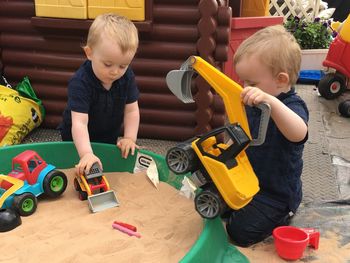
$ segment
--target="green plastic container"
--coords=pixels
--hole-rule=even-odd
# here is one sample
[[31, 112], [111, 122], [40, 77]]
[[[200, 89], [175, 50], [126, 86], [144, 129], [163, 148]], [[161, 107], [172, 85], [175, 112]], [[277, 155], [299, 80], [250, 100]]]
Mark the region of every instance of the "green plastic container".
[[[190, 250], [180, 262], [183, 263], [236, 263], [245, 263], [250, 261], [232, 245], [228, 241], [227, 236], [220, 218], [212, 220], [205, 220], [204, 224], [204, 228], [197, 241]], [[36, 151], [45, 161], [54, 165], [60, 169], [72, 168], [79, 160], [75, 147], [72, 142], [51, 142], [49, 143], [41, 143], [17, 145], [0, 148], [0, 173], [5, 174], [9, 173], [11, 169], [12, 158], [23, 151], [28, 149]], [[93, 145], [94, 154], [98, 155], [103, 163], [104, 172], [133, 172], [134, 167], [136, 160], [136, 154], [127, 159], [123, 159], [118, 148], [113, 145], [111, 145], [97, 143]], [[178, 189], [181, 187], [181, 182], [183, 178], [170, 172], [166, 164], [164, 157], [149, 151], [141, 150], [139, 151], [152, 157], [156, 163], [160, 180], [169, 184]]]

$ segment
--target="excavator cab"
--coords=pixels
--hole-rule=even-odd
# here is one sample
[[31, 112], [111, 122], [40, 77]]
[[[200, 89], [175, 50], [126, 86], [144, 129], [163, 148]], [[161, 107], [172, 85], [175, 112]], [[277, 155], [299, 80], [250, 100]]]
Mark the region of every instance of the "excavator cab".
[[[194, 102], [191, 92], [191, 79], [195, 73], [203, 77], [222, 98], [230, 124], [213, 130], [205, 134], [191, 139], [172, 148], [167, 152], [166, 161], [170, 170], [178, 174], [191, 173], [190, 178], [202, 190], [197, 193], [195, 200], [195, 208], [202, 217], [210, 219], [224, 213], [227, 207], [237, 210], [248, 204], [259, 190], [259, 182], [244, 150], [249, 146], [260, 145], [264, 142], [271, 111], [269, 104], [261, 104], [257, 106], [262, 110], [258, 138], [252, 138], [250, 132], [244, 105], [240, 97], [242, 87], [200, 57], [192, 56], [177, 70], [172, 70], [167, 74], [166, 81], [169, 88], [184, 104]], [[222, 137], [228, 138], [227, 142], [221, 142]]]
[[[198, 140], [196, 142], [196, 147], [198, 148], [202, 155], [216, 160], [222, 163], [229, 169], [230, 169], [238, 165], [238, 164], [235, 158], [241, 151], [245, 149], [250, 142], [249, 138], [239, 124], [232, 124], [215, 129], [208, 133], [204, 135]], [[230, 144], [227, 144], [220, 142], [220, 137], [225, 137], [230, 139]]]

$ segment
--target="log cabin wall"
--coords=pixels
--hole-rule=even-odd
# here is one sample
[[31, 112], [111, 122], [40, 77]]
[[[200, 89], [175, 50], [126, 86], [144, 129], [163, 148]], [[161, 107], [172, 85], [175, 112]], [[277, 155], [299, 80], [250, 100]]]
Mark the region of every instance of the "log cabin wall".
[[[206, 0], [146, 0], [146, 22], [134, 22], [139, 31], [140, 45], [132, 65], [141, 94], [139, 101], [141, 113], [141, 121], [139, 133], [139, 138], [147, 138], [177, 140], [183, 140], [223, 125], [225, 121], [225, 116], [223, 104], [220, 98], [212, 92], [209, 85], [199, 76], [193, 81], [193, 90], [196, 103], [192, 104], [184, 104], [175, 97], [168, 89], [165, 80], [165, 76], [170, 70], [177, 69], [190, 55], [198, 55], [220, 69], [227, 58], [230, 33], [231, 10], [226, 1]], [[67, 83], [70, 78], [85, 59], [81, 46], [85, 41], [91, 20], [61, 19], [36, 18], [34, 0], [0, 0], [0, 58], [3, 65], [5, 75], [11, 84], [16, 85], [24, 76], [28, 76], [37, 95], [43, 101], [47, 114], [42, 127], [55, 128], [60, 122], [67, 99]]]

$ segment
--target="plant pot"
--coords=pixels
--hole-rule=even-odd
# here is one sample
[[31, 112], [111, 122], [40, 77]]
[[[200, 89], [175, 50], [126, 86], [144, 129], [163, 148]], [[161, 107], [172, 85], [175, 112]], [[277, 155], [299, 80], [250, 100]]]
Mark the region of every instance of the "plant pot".
[[302, 55], [301, 66], [301, 70], [322, 70], [323, 68], [322, 64], [326, 57], [328, 52], [328, 49], [306, 49], [301, 51]]

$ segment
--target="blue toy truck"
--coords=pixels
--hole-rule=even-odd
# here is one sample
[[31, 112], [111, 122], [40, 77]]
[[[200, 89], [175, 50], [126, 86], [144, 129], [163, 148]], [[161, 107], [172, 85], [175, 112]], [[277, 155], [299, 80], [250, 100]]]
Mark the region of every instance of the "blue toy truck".
[[48, 164], [34, 151], [30, 150], [26, 150], [12, 159], [12, 171], [7, 175], [0, 175], [0, 209], [13, 208], [22, 216], [28, 216], [34, 213], [37, 207], [37, 197], [44, 193], [46, 196], [54, 198], [60, 196], [65, 190], [67, 186], [67, 177], [63, 172], [56, 170], [55, 166]]

